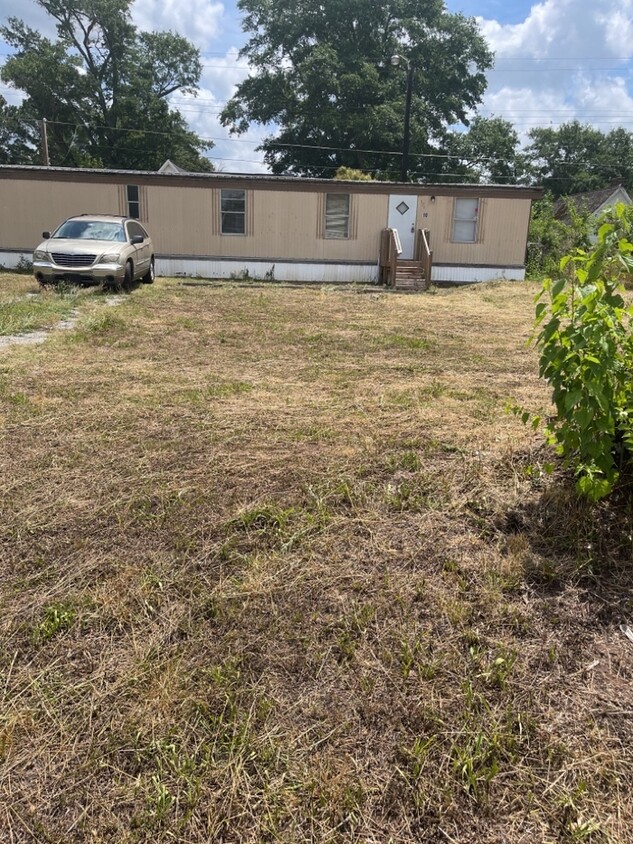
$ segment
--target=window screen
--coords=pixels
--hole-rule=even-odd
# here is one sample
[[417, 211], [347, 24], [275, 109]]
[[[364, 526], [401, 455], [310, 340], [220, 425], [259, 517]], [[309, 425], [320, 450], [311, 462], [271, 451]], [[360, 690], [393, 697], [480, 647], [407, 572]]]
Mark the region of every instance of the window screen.
[[349, 235], [350, 201], [350, 194], [337, 194], [329, 193], [326, 195], [325, 216], [325, 238], [332, 239], [347, 239]]
[[455, 199], [452, 232], [452, 240], [455, 242], [467, 243], [476, 242], [477, 238], [477, 229], [480, 200], [475, 198], [460, 198]]

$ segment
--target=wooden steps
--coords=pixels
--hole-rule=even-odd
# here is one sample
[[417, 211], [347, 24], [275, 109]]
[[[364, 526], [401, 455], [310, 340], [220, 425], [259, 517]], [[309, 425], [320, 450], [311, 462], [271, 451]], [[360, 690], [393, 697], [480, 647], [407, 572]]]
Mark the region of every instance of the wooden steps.
[[409, 291], [413, 292], [420, 291], [427, 289], [427, 283], [424, 277], [424, 267], [423, 262], [411, 260], [398, 260], [397, 265], [394, 289], [401, 291]]
[[430, 232], [426, 229], [418, 229], [415, 235], [415, 240], [413, 252], [414, 260], [402, 259], [402, 247], [397, 228], [386, 228], [381, 231], [379, 258], [379, 283], [393, 290], [405, 292], [414, 292], [427, 290], [431, 284], [433, 261], [433, 254], [430, 248]]

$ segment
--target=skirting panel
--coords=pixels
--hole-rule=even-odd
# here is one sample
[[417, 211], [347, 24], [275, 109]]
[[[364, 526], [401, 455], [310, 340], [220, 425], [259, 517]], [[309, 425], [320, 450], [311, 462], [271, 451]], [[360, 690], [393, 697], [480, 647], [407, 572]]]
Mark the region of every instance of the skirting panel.
[[32, 263], [32, 252], [23, 252], [11, 250], [0, 250], [0, 268], [12, 269]]
[[469, 267], [443, 266], [435, 263], [432, 268], [432, 281], [437, 283], [446, 282], [462, 284], [496, 280], [511, 280], [521, 281], [525, 279], [525, 269], [514, 267]]
[[[299, 262], [274, 262], [255, 260], [220, 259], [187, 257], [156, 257], [156, 275], [167, 277], [189, 277], [246, 280], [260, 280], [294, 282], [376, 284], [378, 280], [378, 264], [351, 264]], [[462, 284], [496, 280], [525, 280], [525, 269], [516, 267], [460, 267], [435, 264], [432, 270], [432, 282]], [[0, 249], [0, 268], [13, 269], [32, 260], [32, 253]]]
[[341, 283], [353, 283], [372, 284], [378, 281], [378, 264], [348, 264], [326, 263], [277, 262], [250, 260], [229, 260], [201, 258], [156, 257], [156, 275], [171, 277], [190, 277], [247, 280], [260, 280], [294, 282]]

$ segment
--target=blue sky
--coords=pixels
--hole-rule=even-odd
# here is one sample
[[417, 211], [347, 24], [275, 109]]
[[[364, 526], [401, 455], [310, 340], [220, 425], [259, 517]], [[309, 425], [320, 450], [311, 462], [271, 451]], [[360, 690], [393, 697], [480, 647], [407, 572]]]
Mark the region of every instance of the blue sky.
[[446, 3], [447, 8], [453, 12], [461, 12], [468, 17], [483, 17], [497, 20], [501, 23], [518, 23], [525, 20], [533, 4], [529, 2], [504, 2], [504, 0], [461, 0], [452, 0]]
[[[496, 0], [446, 0], [447, 9], [477, 18], [480, 28], [496, 55], [495, 67], [488, 75], [488, 89], [479, 112], [486, 116], [495, 115], [511, 121], [524, 138], [533, 126], [554, 126], [576, 119], [605, 131], [621, 126], [633, 132], [633, 0], [550, 0], [537, 3]], [[227, 131], [218, 124], [217, 114], [249, 70], [237, 54], [244, 41], [235, 1], [225, 0], [135, 0], [132, 8], [135, 21], [142, 29], [175, 29], [195, 43], [202, 52], [203, 74], [198, 99], [174, 96], [174, 102], [199, 135], [214, 139], [216, 146], [210, 156], [224, 171], [251, 172], [264, 170], [256, 145], [266, 130], [256, 126], [239, 139], [229, 139]], [[54, 35], [49, 21], [33, 0], [0, 0], [0, 21], [14, 14], [47, 34]], [[15, 102], [18, 95], [0, 84], [0, 93]], [[0, 42], [0, 60], [8, 48]]]

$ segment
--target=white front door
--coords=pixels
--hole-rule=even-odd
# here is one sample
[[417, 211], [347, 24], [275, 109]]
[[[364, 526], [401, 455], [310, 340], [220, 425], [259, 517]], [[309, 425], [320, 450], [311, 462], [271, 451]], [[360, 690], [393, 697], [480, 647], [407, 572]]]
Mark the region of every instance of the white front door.
[[417, 196], [399, 195], [391, 195], [389, 199], [388, 226], [397, 230], [400, 238], [402, 249], [401, 259], [412, 259], [414, 254], [417, 207]]

